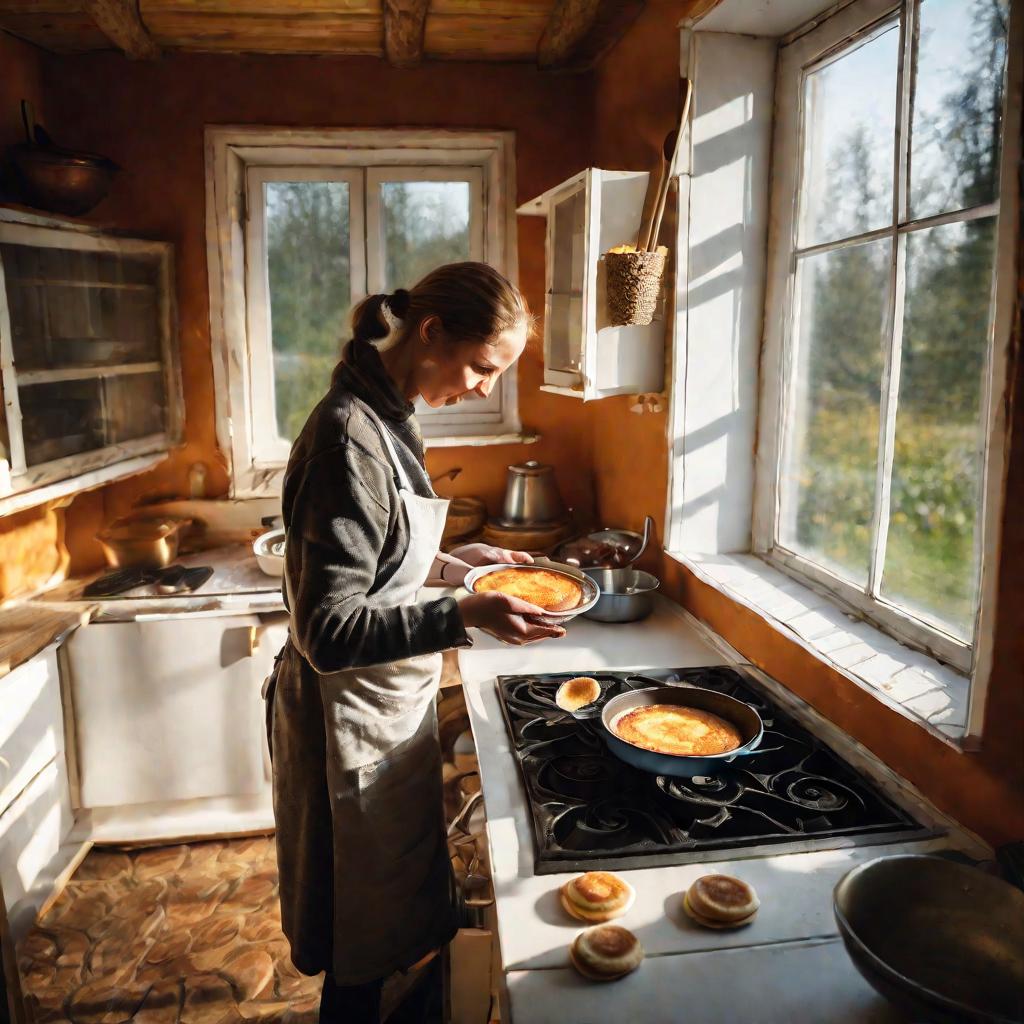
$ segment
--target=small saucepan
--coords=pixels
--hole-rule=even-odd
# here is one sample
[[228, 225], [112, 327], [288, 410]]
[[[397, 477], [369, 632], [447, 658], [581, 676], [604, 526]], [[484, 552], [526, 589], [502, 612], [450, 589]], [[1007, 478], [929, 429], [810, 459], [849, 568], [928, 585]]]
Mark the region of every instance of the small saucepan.
[[[759, 714], [753, 707], [733, 697], [709, 689], [685, 685], [660, 685], [622, 693], [606, 701], [600, 699], [569, 714], [579, 721], [600, 720], [602, 738], [612, 753], [621, 760], [639, 769], [661, 775], [688, 778], [717, 775], [743, 757], [755, 752], [763, 736], [763, 723]], [[680, 755], [659, 752], [625, 741], [616, 734], [613, 727], [617, 718], [626, 712], [655, 704], [669, 704], [706, 711], [718, 716], [736, 727], [740, 731], [741, 745], [734, 749], [718, 755]]]

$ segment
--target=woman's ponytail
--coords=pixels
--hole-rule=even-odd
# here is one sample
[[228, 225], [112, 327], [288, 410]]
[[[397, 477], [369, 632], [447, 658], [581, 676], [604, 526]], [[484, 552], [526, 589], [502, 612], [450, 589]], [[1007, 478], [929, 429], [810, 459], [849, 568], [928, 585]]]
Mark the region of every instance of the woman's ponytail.
[[352, 335], [354, 341], [368, 341], [386, 337], [389, 332], [389, 328], [381, 310], [381, 306], [388, 297], [384, 294], [372, 294], [357, 304], [351, 313]]
[[387, 303], [387, 308], [393, 317], [403, 321], [409, 310], [411, 297], [409, 291], [399, 288], [389, 295], [375, 294], [369, 296], [356, 305], [351, 314], [352, 336], [355, 341], [370, 341], [386, 337], [390, 331], [390, 325], [382, 307]]
[[409, 311], [411, 299], [410, 292], [403, 288], [397, 288], [387, 299], [388, 307], [394, 316], [401, 320], [405, 319]]

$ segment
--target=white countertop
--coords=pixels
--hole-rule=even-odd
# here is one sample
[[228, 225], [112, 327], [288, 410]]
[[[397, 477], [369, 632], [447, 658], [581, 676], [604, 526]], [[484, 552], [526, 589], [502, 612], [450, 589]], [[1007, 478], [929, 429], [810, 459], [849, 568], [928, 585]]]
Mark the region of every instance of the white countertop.
[[[575, 873], [535, 875], [531, 824], [525, 794], [503, 720], [494, 680], [498, 675], [622, 668], [661, 668], [728, 663], [727, 648], [716, 649], [707, 633], [680, 607], [660, 598], [653, 615], [643, 623], [611, 625], [578, 618], [569, 623], [567, 637], [522, 648], [508, 647], [484, 636], [459, 656], [483, 785], [502, 964], [515, 1024], [579, 1024], [617, 1019], [635, 1022], [758, 1022], [788, 1024], [795, 1020], [830, 1022], [900, 1020], [855, 971], [839, 940], [831, 909], [831, 891], [840, 877], [855, 864], [882, 854], [957, 848], [981, 859], [988, 853], [970, 837], [955, 831], [937, 838], [830, 850], [752, 856], [733, 850], [719, 860], [621, 871], [637, 891], [636, 903], [619, 922], [636, 933], [648, 956], [634, 975], [608, 986], [584, 982], [569, 966], [567, 947], [581, 926], [566, 915], [558, 903], [557, 889]], [[753, 884], [763, 903], [755, 921], [745, 928], [722, 932], [699, 928], [680, 909], [681, 896], [693, 879], [710, 872], [734, 873]], [[902, 799], [922, 822], [944, 828], [951, 825], [908, 791]], [[838, 749], [862, 768], [865, 752], [849, 740], [850, 750]], [[883, 773], [879, 781], [892, 794], [892, 780]], [[834, 732], [826, 741], [838, 747]]]
[[132, 621], [145, 616], [187, 614], [272, 614], [284, 611], [281, 578], [267, 575], [260, 570], [253, 554], [251, 543], [236, 543], [183, 554], [174, 561], [188, 568], [211, 566], [214, 574], [195, 592], [168, 595], [160, 593], [154, 585], [146, 585], [112, 597], [85, 599], [80, 595], [84, 586], [109, 570], [71, 579], [35, 599], [38, 603], [51, 607], [73, 607], [86, 600], [94, 609], [92, 617], [94, 621]]

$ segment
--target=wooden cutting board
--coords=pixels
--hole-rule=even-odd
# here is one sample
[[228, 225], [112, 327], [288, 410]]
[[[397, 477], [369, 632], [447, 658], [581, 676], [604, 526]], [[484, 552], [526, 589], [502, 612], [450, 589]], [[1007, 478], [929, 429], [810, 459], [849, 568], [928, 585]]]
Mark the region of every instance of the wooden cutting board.
[[5, 675], [43, 650], [63, 634], [88, 622], [95, 610], [95, 606], [87, 605], [78, 610], [53, 610], [40, 603], [29, 602], [0, 610], [0, 676]]

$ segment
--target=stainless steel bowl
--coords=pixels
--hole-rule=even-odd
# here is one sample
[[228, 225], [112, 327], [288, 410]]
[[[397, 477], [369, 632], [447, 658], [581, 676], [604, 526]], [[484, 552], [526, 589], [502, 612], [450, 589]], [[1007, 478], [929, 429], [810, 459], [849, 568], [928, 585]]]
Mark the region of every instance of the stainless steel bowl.
[[617, 569], [591, 568], [581, 570], [599, 586], [601, 595], [595, 605], [583, 614], [588, 618], [603, 622], [618, 623], [638, 621], [648, 616], [653, 609], [654, 595], [660, 585], [660, 581], [650, 573], [628, 568]]
[[916, 1020], [948, 1024], [1019, 1024], [1024, 1021], [1024, 892], [973, 867], [934, 856], [899, 855], [874, 859], [846, 873], [834, 890], [834, 914], [846, 948], [857, 969], [874, 988]]

